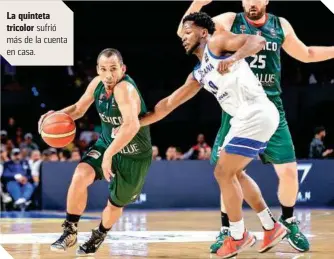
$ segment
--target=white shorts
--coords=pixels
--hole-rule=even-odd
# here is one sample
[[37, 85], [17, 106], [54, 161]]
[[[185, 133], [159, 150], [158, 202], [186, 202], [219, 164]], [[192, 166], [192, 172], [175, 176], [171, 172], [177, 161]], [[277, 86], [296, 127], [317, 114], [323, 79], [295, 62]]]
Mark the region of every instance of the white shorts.
[[279, 112], [273, 103], [266, 97], [259, 97], [251, 103], [240, 107], [235, 116], [230, 120], [231, 127], [225, 138], [222, 148], [227, 153], [236, 154], [252, 158], [256, 158], [261, 153], [263, 153], [269, 140], [279, 126]]

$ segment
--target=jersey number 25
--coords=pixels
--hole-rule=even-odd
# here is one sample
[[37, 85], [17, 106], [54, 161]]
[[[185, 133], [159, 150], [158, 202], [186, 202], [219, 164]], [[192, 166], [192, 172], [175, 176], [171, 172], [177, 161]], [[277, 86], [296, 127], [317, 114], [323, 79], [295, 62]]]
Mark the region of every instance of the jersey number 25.
[[251, 57], [255, 58], [250, 62], [250, 66], [251, 68], [255, 68], [264, 69], [266, 66], [266, 56], [264, 55], [252, 55]]

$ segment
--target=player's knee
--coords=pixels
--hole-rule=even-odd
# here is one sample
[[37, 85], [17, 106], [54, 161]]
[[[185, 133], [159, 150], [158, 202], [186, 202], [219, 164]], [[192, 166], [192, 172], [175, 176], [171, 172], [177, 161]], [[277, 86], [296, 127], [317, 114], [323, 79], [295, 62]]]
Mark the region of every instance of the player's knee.
[[289, 164], [280, 165], [275, 168], [277, 172], [279, 178], [282, 182], [282, 180], [287, 181], [298, 181], [298, 172], [297, 167], [295, 163], [287, 163]]
[[236, 174], [239, 181], [242, 181], [247, 179], [247, 176], [245, 171], [243, 170], [238, 172], [236, 173], [238, 174]]
[[111, 214], [117, 211], [122, 210], [123, 210], [123, 207], [125, 206], [121, 206], [116, 204], [109, 199], [109, 200], [105, 209], [107, 209], [109, 212]]
[[230, 168], [226, 166], [222, 165], [217, 165], [214, 172], [215, 177], [217, 181], [221, 180], [232, 179], [237, 173], [237, 171], [233, 169], [235, 168]]
[[93, 183], [95, 177], [95, 173], [93, 168], [87, 164], [83, 163], [80, 163], [77, 167], [74, 173], [71, 184], [79, 187], [86, 187]]

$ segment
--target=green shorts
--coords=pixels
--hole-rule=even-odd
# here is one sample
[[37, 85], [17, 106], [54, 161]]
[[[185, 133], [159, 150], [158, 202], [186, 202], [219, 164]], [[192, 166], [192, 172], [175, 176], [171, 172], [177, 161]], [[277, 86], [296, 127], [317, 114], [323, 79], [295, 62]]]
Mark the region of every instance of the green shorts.
[[[263, 163], [282, 164], [296, 161], [294, 146], [285, 115], [282, 101], [280, 96], [268, 96], [269, 100], [271, 100], [277, 108], [279, 112], [280, 116], [280, 120], [279, 125], [276, 131], [269, 141], [265, 150], [260, 156]], [[230, 129], [230, 121], [232, 117], [228, 113], [223, 113], [222, 117], [221, 126], [217, 134], [214, 145], [212, 150], [211, 159], [211, 164], [216, 164], [218, 160], [220, 151], [223, 144], [225, 138]]]
[[[140, 157], [140, 158], [121, 155], [122, 154], [117, 154], [113, 156], [112, 165], [112, 171], [115, 176], [109, 186], [109, 200], [114, 206], [123, 207], [136, 200], [137, 197], [140, 193], [143, 187], [145, 180], [147, 174], [152, 161], [152, 155], [145, 157]], [[104, 178], [101, 166], [104, 152], [107, 148], [107, 146], [103, 140], [99, 139], [83, 156], [81, 161], [92, 166], [96, 174], [95, 180], [101, 180]]]

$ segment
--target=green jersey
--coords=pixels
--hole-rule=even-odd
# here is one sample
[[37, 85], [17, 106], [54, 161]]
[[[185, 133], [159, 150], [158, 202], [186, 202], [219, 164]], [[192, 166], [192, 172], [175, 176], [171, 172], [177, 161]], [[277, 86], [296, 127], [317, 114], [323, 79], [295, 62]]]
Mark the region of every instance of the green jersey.
[[263, 36], [266, 40], [266, 46], [257, 54], [247, 58], [246, 59], [254, 73], [262, 84], [267, 95], [272, 96], [279, 95], [281, 92], [280, 80], [281, 82], [281, 69], [280, 50], [284, 40], [284, 33], [279, 18], [269, 13], [265, 24], [259, 27], [257, 27], [249, 23], [243, 13], [237, 13], [230, 32], [237, 34], [257, 34]]
[[[110, 145], [115, 137], [115, 131], [123, 122], [121, 113], [118, 106], [113, 93], [108, 97], [105, 90], [104, 84], [101, 81], [96, 88], [94, 92], [94, 96], [96, 108], [101, 120], [102, 132], [100, 137], [106, 145]], [[148, 156], [151, 154], [152, 150], [150, 133], [148, 125], [145, 127], [141, 127], [139, 131], [135, 136], [119, 153], [121, 155], [135, 157], [139, 157], [137, 158]], [[136, 89], [139, 95], [141, 103], [141, 110], [139, 116], [140, 117], [147, 112], [146, 106], [140, 93], [134, 81], [126, 74], [122, 80], [126, 81], [133, 85]]]

